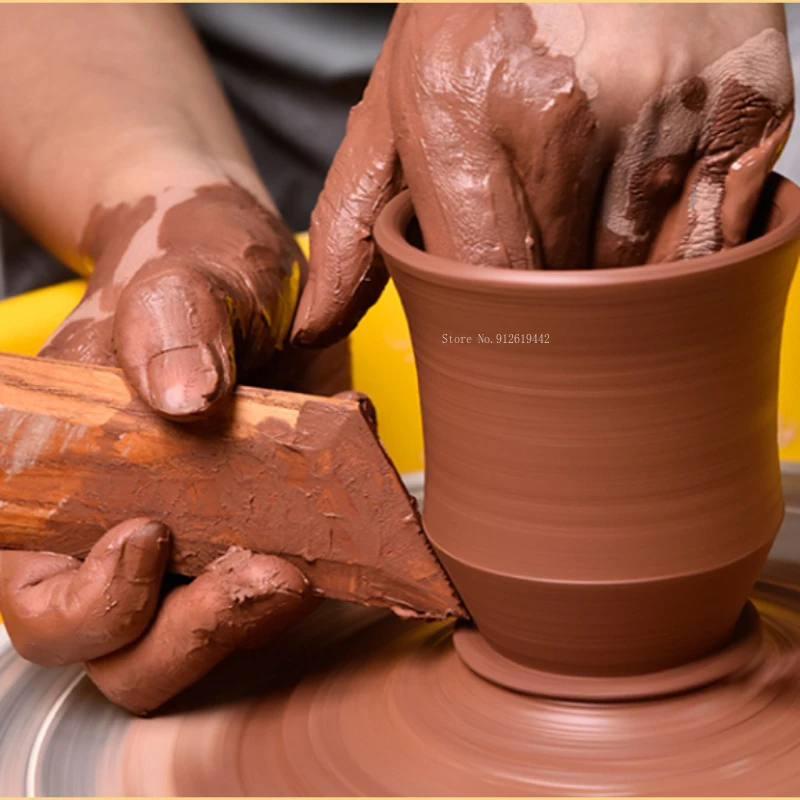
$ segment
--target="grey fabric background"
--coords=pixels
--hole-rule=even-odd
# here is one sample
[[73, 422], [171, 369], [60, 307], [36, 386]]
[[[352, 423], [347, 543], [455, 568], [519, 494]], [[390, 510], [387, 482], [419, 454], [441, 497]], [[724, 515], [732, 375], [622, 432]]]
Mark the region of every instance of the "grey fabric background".
[[[307, 228], [309, 215], [345, 129], [348, 111], [360, 98], [395, 8], [390, 4], [209, 4], [189, 4], [184, 8], [206, 44], [219, 77], [231, 101], [243, 133], [264, 178], [289, 225], [296, 230]], [[0, 214], [0, 297], [74, 277], [4, 216]], [[798, 121], [777, 167], [781, 172], [800, 184], [800, 125]], [[795, 83], [800, 86], [800, 5], [786, 4]]]

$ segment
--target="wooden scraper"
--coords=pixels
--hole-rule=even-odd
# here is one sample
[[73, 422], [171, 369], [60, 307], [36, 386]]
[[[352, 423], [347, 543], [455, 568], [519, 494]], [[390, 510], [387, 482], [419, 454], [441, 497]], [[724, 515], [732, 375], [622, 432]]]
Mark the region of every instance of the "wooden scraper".
[[82, 558], [107, 529], [134, 516], [163, 521], [174, 534], [170, 571], [193, 577], [232, 545], [280, 556], [300, 567], [320, 596], [391, 608], [400, 615], [433, 619], [467, 615], [426, 539], [416, 507], [356, 399], [325, 398], [275, 391], [239, 387], [226, 417], [185, 425], [159, 419], [143, 405], [117, 369], [0, 354], [0, 548], [48, 550]]

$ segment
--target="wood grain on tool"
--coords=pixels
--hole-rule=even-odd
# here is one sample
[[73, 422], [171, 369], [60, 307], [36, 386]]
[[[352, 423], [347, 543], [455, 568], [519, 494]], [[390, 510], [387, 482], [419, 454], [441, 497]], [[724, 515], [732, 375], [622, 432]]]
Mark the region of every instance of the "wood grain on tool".
[[52, 551], [83, 557], [106, 529], [130, 517], [149, 517], [167, 523], [175, 536], [170, 570], [192, 576], [233, 545], [285, 557], [304, 571], [319, 595], [388, 607], [403, 615], [436, 618], [465, 614], [422, 531], [417, 510], [357, 401], [239, 387], [225, 415], [186, 426], [155, 417], [133, 393], [118, 370], [0, 353], [0, 547]]

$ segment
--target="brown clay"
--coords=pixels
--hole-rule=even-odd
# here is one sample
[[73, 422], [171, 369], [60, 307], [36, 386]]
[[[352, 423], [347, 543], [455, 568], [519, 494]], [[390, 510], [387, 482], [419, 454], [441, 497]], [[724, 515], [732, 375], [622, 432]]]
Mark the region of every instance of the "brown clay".
[[141, 519], [132, 519], [112, 528], [97, 542], [83, 563], [65, 555], [0, 550], [0, 606], [3, 612], [3, 621], [18, 653], [27, 660], [46, 666], [56, 666], [94, 659], [130, 644], [146, 630], [158, 605], [161, 581], [169, 555], [169, 534], [163, 525]]
[[776, 178], [767, 196], [772, 202], [767, 233], [731, 251], [686, 261], [600, 271], [554, 272], [495, 270], [448, 261], [415, 248], [402, 237], [413, 212], [407, 193], [391, 202], [378, 220], [374, 235], [399, 291], [408, 318], [418, 371], [426, 449], [425, 529], [487, 643], [503, 656], [541, 671], [598, 677], [641, 674], [674, 668], [710, 653], [730, 636], [783, 517], [777, 442], [777, 378], [784, 305], [797, 259], [800, 230], [800, 189]]
[[326, 606], [307, 619], [281, 643], [280, 652], [236, 657], [157, 719], [133, 721], [118, 752], [107, 753], [97, 792], [109, 795], [329, 796], [730, 795], [797, 795], [800, 790], [800, 674], [795, 670], [777, 679], [770, 666], [800, 654], [800, 572], [796, 565], [777, 570], [770, 565], [754, 593], [764, 637], [749, 671], [681, 695], [661, 699], [599, 703], [565, 702], [506, 691], [478, 677], [461, 662], [452, 645], [450, 624], [405, 623], [384, 617], [377, 620], [362, 609]]
[[285, 560], [232, 548], [229, 552], [213, 563], [190, 584], [176, 588], [167, 594], [152, 624], [141, 639], [87, 664], [88, 675], [111, 701], [135, 713], [145, 713], [156, 709], [182, 689], [196, 681], [236, 649], [270, 641], [282, 630], [304, 616], [315, 605], [308, 582], [299, 570]]
[[232, 546], [287, 558], [308, 577], [317, 595], [392, 607], [401, 615], [440, 618], [464, 612], [422, 531], [417, 509], [376, 437], [373, 414], [362, 395], [328, 398], [240, 387], [227, 415], [185, 426], [155, 416], [128, 387], [120, 370], [0, 354], [0, 547], [48, 550], [82, 558], [107, 529], [133, 516], [162, 521], [174, 535], [169, 570], [195, 576]]

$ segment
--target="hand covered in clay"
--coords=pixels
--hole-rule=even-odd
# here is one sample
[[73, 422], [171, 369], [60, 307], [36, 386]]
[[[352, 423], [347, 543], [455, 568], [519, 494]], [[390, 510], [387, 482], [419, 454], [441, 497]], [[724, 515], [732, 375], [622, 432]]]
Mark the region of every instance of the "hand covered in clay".
[[[211, 412], [232, 390], [238, 370], [267, 369], [267, 382], [324, 394], [347, 388], [347, 347], [313, 354], [293, 353], [284, 345], [306, 264], [290, 233], [277, 216], [236, 183], [220, 183], [187, 190], [171, 189], [156, 197], [94, 213], [84, 236], [84, 251], [94, 264], [85, 298], [43, 349], [42, 356], [120, 366], [142, 399], [157, 412], [180, 422]], [[307, 580], [295, 567], [281, 559], [234, 549], [213, 563], [194, 582], [165, 590], [164, 574], [170, 547], [169, 531], [156, 521], [135, 518], [115, 527], [98, 541], [84, 562], [56, 554], [0, 551], [0, 609], [13, 644], [24, 658], [48, 666], [86, 661], [89, 676], [111, 700], [137, 713], [151, 711], [201, 677], [234, 649], [262, 644], [315, 606]]]
[[370, 234], [379, 211], [405, 184], [409, 187], [428, 252], [469, 263], [519, 269], [567, 269], [622, 266], [699, 256], [744, 242], [761, 189], [789, 133], [794, 102], [791, 71], [782, 6], [541, 5], [531, 4], [462, 5], [414, 4], [399, 8], [363, 100], [355, 109], [312, 218], [310, 276], [294, 326], [294, 340], [305, 345], [326, 342], [348, 333], [380, 293], [387, 279]]
[[[232, 112], [199, 40], [180, 8], [167, 5], [8, 9], [0, 26], [0, 85], [5, 103], [19, 112], [0, 119], [0, 205], [73, 269], [91, 274], [86, 296], [41, 352], [44, 356], [122, 367], [132, 388], [152, 410], [180, 423], [224, 409], [236, 380], [327, 395], [350, 388], [346, 346], [327, 352], [294, 351], [285, 341], [306, 270], [304, 259], [260, 180]], [[234, 550], [213, 564], [191, 584], [176, 586], [172, 575], [163, 580], [170, 547], [169, 534], [156, 520], [129, 520], [105, 534], [83, 562], [46, 553], [0, 552], [0, 607], [15, 645], [24, 656], [43, 665], [87, 661], [90, 675], [110, 698], [139, 713], [156, 707], [204, 673], [233, 648], [262, 643], [309, 608], [308, 583], [292, 566], [274, 558]]]
[[235, 182], [223, 182], [189, 188], [175, 188], [109, 209], [95, 209], [84, 233], [81, 248], [91, 273], [86, 295], [41, 351], [41, 356], [121, 367], [137, 394], [158, 413], [178, 421], [190, 421], [209, 412], [228, 397], [236, 382], [237, 372], [252, 375], [259, 370], [258, 381], [275, 387], [330, 394], [349, 388], [346, 347], [324, 354], [299, 353], [285, 342], [306, 271], [305, 258], [284, 223], [273, 210]]
[[287, 561], [234, 548], [214, 562], [193, 582], [174, 588], [161, 600], [163, 577], [169, 551], [169, 533], [157, 522], [136, 518], [113, 528], [97, 542], [84, 562], [58, 554], [0, 551], [0, 609], [9, 635], [17, 651], [27, 660], [49, 667], [85, 661], [90, 678], [109, 699], [135, 713], [150, 712], [200, 678], [235, 649], [260, 646], [307, 613], [315, 604], [304, 576]]

